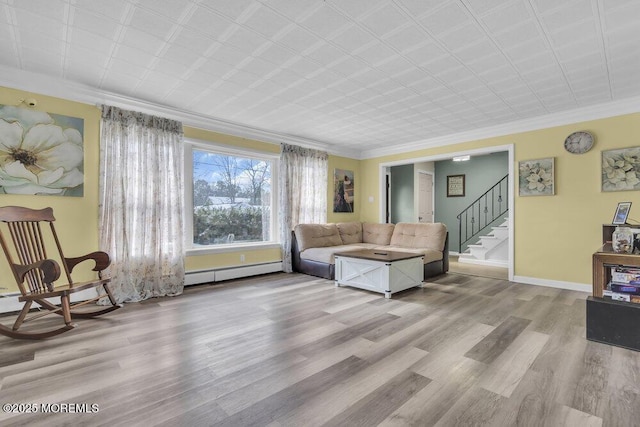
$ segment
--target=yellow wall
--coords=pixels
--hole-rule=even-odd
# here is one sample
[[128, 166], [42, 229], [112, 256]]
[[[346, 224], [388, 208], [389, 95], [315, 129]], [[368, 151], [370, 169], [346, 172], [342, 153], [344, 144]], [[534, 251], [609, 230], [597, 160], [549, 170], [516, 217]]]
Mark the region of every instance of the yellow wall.
[[[396, 155], [364, 160], [360, 166], [362, 187], [360, 204], [364, 204], [368, 194], [379, 195], [379, 164], [397, 160], [418, 158], [494, 146], [513, 144], [515, 149], [516, 184], [518, 161], [547, 157], [555, 157], [555, 174], [556, 196], [518, 197], [516, 185], [515, 196], [515, 275], [530, 278], [584, 284], [591, 284], [591, 255], [601, 244], [602, 236], [601, 225], [611, 222], [617, 203], [623, 201], [633, 201], [630, 217], [640, 219], [640, 193], [636, 191], [604, 193], [600, 191], [601, 151], [640, 145], [640, 113], [627, 115], [520, 133]], [[567, 135], [576, 130], [588, 130], [596, 135], [596, 143], [590, 151], [581, 155], [574, 155], [564, 151], [563, 142]], [[378, 210], [364, 210], [360, 215], [362, 221], [378, 221]]]
[[[26, 196], [0, 195], [0, 206], [15, 205], [37, 208], [52, 207], [58, 220], [56, 226], [61, 239], [66, 256], [78, 256], [98, 249], [98, 207], [99, 137], [100, 110], [95, 106], [8, 88], [0, 87], [0, 104], [9, 105], [18, 105], [23, 98], [35, 98], [38, 102], [36, 110], [84, 118], [85, 178], [84, 197]], [[279, 248], [233, 251], [221, 253], [187, 256], [186, 261], [186, 271], [281, 261], [281, 252]], [[185, 137], [202, 141], [207, 141], [271, 153], [279, 153], [280, 149], [279, 145], [219, 133], [190, 127], [184, 127]], [[339, 168], [353, 170], [355, 179], [358, 179], [359, 161], [342, 157], [329, 156], [329, 177], [328, 200], [332, 201], [333, 168]], [[17, 291], [6, 261], [0, 260], [0, 289], [0, 293]], [[333, 213], [330, 202], [327, 213], [329, 221], [335, 222], [357, 220], [359, 208], [356, 203], [355, 214]], [[88, 279], [91, 273], [82, 271], [75, 278], [79, 280]], [[244, 263], [240, 262], [240, 252], [246, 257]]]
[[[98, 181], [99, 159], [99, 131], [100, 111], [94, 106], [36, 94], [0, 87], [0, 104], [17, 106], [24, 98], [35, 98], [38, 102], [36, 110], [82, 118], [84, 119], [84, 167], [85, 177], [83, 197], [0, 195], [0, 206], [18, 205], [38, 209], [52, 206], [56, 220], [56, 229], [67, 257], [79, 256], [98, 249]], [[0, 288], [0, 293], [18, 291], [4, 256], [0, 254]], [[85, 280], [90, 273], [84, 271], [77, 276], [78, 280]]]
[[[515, 209], [515, 276], [587, 284], [591, 283], [591, 254], [599, 247], [601, 240], [601, 224], [611, 222], [617, 202], [634, 201], [630, 217], [639, 219], [640, 199], [638, 191], [601, 193], [600, 188], [600, 151], [640, 145], [640, 113], [610, 118], [474, 141], [361, 161], [337, 156], [329, 156], [327, 218], [330, 223], [357, 220], [375, 222], [379, 221], [379, 163], [399, 160], [406, 160], [485, 147], [515, 144], [515, 169], [518, 161], [546, 157], [555, 157], [556, 195], [547, 197], [518, 197], [516, 190]], [[38, 100], [37, 110], [84, 118], [85, 168], [84, 197], [29, 196], [0, 195], [0, 205], [20, 205], [34, 208], [53, 207], [58, 220], [57, 226], [67, 256], [83, 254], [98, 249], [98, 237], [99, 110], [94, 106], [22, 91], [0, 87], [0, 104], [17, 105], [21, 99], [32, 97]], [[332, 212], [333, 188], [333, 172], [335, 168], [354, 170], [356, 204], [354, 214]], [[280, 150], [277, 145], [193, 128], [185, 127], [185, 137], [276, 153]], [[235, 251], [222, 254], [191, 256], [186, 261], [187, 270], [240, 265], [239, 254]], [[566, 136], [576, 130], [588, 130], [596, 134], [596, 145], [585, 155], [572, 155], [563, 150], [563, 142]], [[278, 248], [250, 251], [244, 251], [246, 264], [279, 261], [281, 257]], [[0, 286], [12, 291], [16, 290], [5, 261], [0, 261]], [[368, 201], [368, 196], [374, 196], [374, 203]]]

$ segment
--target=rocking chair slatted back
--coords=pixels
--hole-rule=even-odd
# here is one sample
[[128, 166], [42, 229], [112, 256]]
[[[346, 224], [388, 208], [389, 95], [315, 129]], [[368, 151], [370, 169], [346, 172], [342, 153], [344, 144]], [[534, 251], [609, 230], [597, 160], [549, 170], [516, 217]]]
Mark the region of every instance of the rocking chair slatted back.
[[[42, 260], [47, 259], [46, 251], [40, 226], [38, 223], [20, 221], [8, 223], [8, 228], [12, 238], [20, 263], [24, 265], [29, 265]], [[31, 270], [26, 273], [25, 280], [28, 285], [31, 292], [38, 292], [46, 289], [46, 285], [43, 283], [41, 270]]]

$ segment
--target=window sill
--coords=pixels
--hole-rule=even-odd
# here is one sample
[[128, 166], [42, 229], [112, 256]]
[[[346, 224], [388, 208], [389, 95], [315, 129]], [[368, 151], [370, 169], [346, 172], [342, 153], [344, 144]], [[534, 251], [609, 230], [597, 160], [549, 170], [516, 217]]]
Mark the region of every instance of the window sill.
[[220, 253], [228, 253], [258, 250], [281, 248], [280, 244], [276, 242], [267, 242], [259, 243], [251, 242], [253, 243], [240, 244], [226, 245], [206, 246], [188, 249], [186, 251], [186, 256], [195, 256]]

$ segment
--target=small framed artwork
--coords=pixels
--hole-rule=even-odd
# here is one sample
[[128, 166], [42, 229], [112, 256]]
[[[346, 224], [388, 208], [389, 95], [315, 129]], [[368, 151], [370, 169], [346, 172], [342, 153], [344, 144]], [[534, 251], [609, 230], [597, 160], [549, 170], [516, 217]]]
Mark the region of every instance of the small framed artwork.
[[447, 175], [447, 197], [465, 197], [465, 174], [459, 175]]
[[617, 206], [612, 223], [615, 225], [619, 225], [626, 224], [630, 209], [632, 202], [620, 202]]
[[554, 157], [522, 161], [519, 162], [519, 196], [542, 196], [555, 194], [554, 175]]
[[339, 212], [354, 213], [354, 201], [355, 197], [354, 186], [354, 174], [352, 170], [336, 169], [334, 171], [334, 203], [333, 212]]
[[640, 190], [640, 147], [631, 147], [627, 148], [602, 151], [602, 170], [601, 189], [603, 192], [637, 190]]

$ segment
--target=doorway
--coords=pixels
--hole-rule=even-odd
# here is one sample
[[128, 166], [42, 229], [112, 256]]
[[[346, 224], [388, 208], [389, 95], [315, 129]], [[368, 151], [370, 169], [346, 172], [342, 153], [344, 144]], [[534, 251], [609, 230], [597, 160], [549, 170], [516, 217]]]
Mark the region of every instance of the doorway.
[[[515, 179], [514, 156], [514, 144], [496, 146], [424, 157], [383, 163], [379, 163], [379, 188], [380, 192], [379, 215], [380, 222], [386, 222], [388, 210], [392, 212], [391, 222], [399, 222], [394, 219], [394, 198], [387, 199], [387, 173], [391, 171], [390, 191], [393, 195], [394, 189], [393, 169], [397, 166], [416, 166], [420, 163], [429, 162], [450, 161], [455, 157], [468, 155], [477, 156], [502, 152], [507, 154], [508, 162], [508, 174], [510, 182], [508, 190], [508, 203], [509, 209], [508, 226], [509, 230], [508, 249], [508, 280], [513, 280], [514, 274], [514, 241], [515, 237], [514, 226], [514, 185]], [[410, 209], [415, 213], [411, 221], [418, 221], [419, 201], [418, 189], [420, 177], [416, 176], [415, 181], [415, 191], [409, 201], [406, 196], [403, 200], [414, 204], [416, 210]], [[443, 214], [438, 209], [437, 192], [434, 188], [434, 201], [432, 205], [433, 221], [440, 220]], [[452, 214], [454, 225], [449, 225], [450, 230], [450, 248], [454, 251], [458, 250], [451, 246], [452, 239], [451, 234], [458, 233], [458, 227], [455, 223], [456, 214]], [[434, 171], [434, 184], [447, 177], [437, 177]], [[447, 213], [445, 217], [452, 217]], [[457, 255], [457, 251], [450, 254]]]
[[418, 170], [418, 189], [417, 194], [418, 200], [417, 204], [418, 208], [418, 222], [426, 223], [430, 223], [434, 222], [434, 177], [432, 173], [426, 171]]

